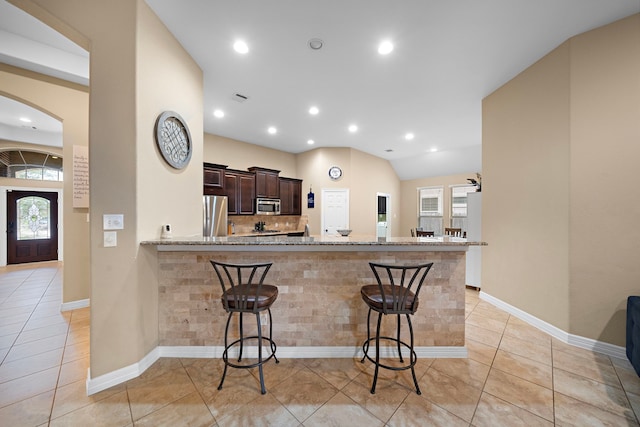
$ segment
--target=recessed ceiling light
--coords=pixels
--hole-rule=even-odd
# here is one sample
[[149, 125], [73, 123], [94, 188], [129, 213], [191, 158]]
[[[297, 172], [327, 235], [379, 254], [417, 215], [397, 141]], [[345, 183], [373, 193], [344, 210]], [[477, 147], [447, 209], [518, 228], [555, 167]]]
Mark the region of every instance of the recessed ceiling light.
[[310, 139], [307, 141], [308, 145], [312, 145], [316, 142], [314, 140]]
[[413, 140], [415, 136], [413, 133], [408, 133], [405, 135], [405, 139], [408, 140]]
[[243, 41], [239, 40], [234, 43], [233, 47], [235, 51], [239, 53], [244, 54], [248, 53], [249, 49], [247, 44]]
[[308, 41], [308, 43], [309, 47], [313, 50], [318, 50], [322, 48], [323, 46], [323, 42], [321, 39], [317, 38], [313, 38]]
[[313, 106], [309, 109], [309, 113], [312, 115], [316, 115], [320, 112], [319, 111], [318, 107], [314, 106]]
[[392, 43], [390, 41], [386, 40], [380, 43], [378, 47], [378, 53], [382, 55], [386, 55], [393, 51], [394, 47]]
[[224, 111], [217, 109], [213, 111], [213, 113], [215, 117], [219, 118], [223, 118], [225, 114]]
[[438, 148], [434, 147], [430, 149], [430, 152], [437, 152], [438, 150]]
[[358, 128], [358, 126], [354, 124], [350, 125], [349, 124], [348, 131], [352, 133], [357, 132]]
[[22, 122], [26, 123], [30, 123], [33, 121], [30, 119], [25, 117], [21, 117], [19, 120]]
[[275, 134], [277, 133], [277, 129], [274, 127], [272, 126], [268, 128], [268, 133], [271, 134]]

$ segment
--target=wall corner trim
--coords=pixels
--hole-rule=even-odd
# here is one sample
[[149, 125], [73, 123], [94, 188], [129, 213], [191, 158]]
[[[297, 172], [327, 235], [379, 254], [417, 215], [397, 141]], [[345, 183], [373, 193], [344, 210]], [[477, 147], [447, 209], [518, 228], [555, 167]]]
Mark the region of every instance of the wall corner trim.
[[156, 361], [160, 358], [160, 352], [158, 346], [152, 350], [138, 362], [123, 368], [118, 369], [109, 373], [100, 376], [95, 378], [91, 378], [90, 369], [88, 370], [86, 384], [86, 391], [88, 396], [99, 392], [134, 378], [140, 375]]
[[90, 299], [83, 299], [81, 300], [73, 301], [65, 303], [62, 303], [60, 309], [61, 312], [69, 311], [77, 309], [86, 308], [90, 306]]

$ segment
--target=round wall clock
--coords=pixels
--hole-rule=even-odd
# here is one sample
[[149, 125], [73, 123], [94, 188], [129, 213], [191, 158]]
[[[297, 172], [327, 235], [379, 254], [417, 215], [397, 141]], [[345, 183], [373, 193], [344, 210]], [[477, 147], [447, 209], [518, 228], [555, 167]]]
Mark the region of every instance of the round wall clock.
[[163, 157], [168, 164], [174, 168], [179, 169], [186, 167], [190, 160], [192, 153], [192, 142], [190, 132], [185, 122], [179, 114], [171, 111], [165, 111], [158, 117], [155, 128], [156, 141], [159, 149]]
[[340, 167], [336, 166], [331, 166], [333, 167], [330, 167], [328, 172], [329, 176], [332, 180], [336, 180], [340, 179], [342, 175], [342, 171]]

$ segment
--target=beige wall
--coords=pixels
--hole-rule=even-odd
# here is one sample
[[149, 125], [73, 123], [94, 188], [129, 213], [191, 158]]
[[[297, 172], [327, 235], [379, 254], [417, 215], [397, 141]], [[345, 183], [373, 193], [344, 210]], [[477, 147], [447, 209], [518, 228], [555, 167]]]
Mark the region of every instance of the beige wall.
[[569, 290], [570, 302], [569, 316], [571, 333], [620, 345], [625, 345], [624, 337], [626, 324], [626, 296], [640, 294], [640, 265], [638, 253], [640, 230], [636, 225], [640, 216], [640, 200], [633, 189], [638, 178], [638, 161], [640, 157], [640, 13], [631, 17], [571, 39], [571, 59], [570, 92], [571, 113], [569, 119], [571, 139], [570, 161], [571, 215], [569, 232], [571, 245], [570, 262], [571, 273]]
[[621, 346], [625, 344], [624, 309], [627, 295], [639, 293], [640, 265], [637, 260], [637, 243], [640, 233], [634, 225], [640, 211], [640, 200], [619, 187], [634, 185], [640, 151], [640, 14], [572, 38], [485, 99], [483, 103], [483, 237], [490, 245], [482, 250], [482, 285], [485, 292], [569, 333]]
[[[14, 2], [66, 35], [81, 34], [79, 42], [91, 47], [90, 150], [91, 209], [91, 378], [137, 363], [157, 344], [157, 279], [153, 255], [139, 248], [139, 241], [158, 237], [160, 224], [171, 221], [185, 234], [195, 234], [201, 231], [201, 187], [192, 184], [202, 182], [202, 73], [142, 0], [130, 0], [70, 2], [66, 0], [25, 0]], [[157, 115], [164, 110], [176, 110], [186, 119], [193, 138], [193, 155], [190, 165], [180, 172], [165, 166], [156, 149], [153, 130]], [[124, 229], [117, 232], [118, 247], [103, 248], [102, 218], [104, 214], [124, 214]]]
[[[377, 226], [377, 193], [389, 194], [390, 203], [388, 210], [388, 225], [392, 237], [399, 236], [401, 231], [400, 224], [401, 183], [389, 161], [351, 148], [351, 161], [348, 168], [343, 168], [343, 174], [352, 174], [350, 194], [350, 227], [355, 235], [359, 234], [376, 236]], [[328, 167], [320, 171], [328, 178]], [[340, 164], [338, 159], [335, 164]]]
[[[135, 190], [135, 222], [132, 227], [131, 250], [138, 252], [137, 271], [138, 300], [136, 306], [139, 335], [134, 338], [138, 341], [139, 355], [144, 355], [158, 345], [158, 288], [161, 280], [157, 275], [156, 257], [152, 249], [138, 247], [140, 241], [160, 238], [162, 224], [171, 224], [173, 234], [181, 236], [202, 236], [203, 128], [203, 78], [200, 68], [147, 5], [144, 1], [137, 1], [135, 76], [136, 99]], [[185, 121], [190, 131], [192, 142], [192, 156], [188, 165], [182, 169], [175, 169], [166, 163], [157, 147], [154, 131], [157, 118], [162, 112], [168, 110], [177, 112]]]
[[262, 167], [276, 170], [280, 170], [280, 177], [298, 178], [296, 159], [296, 155], [277, 150], [208, 133], [204, 135], [204, 145], [203, 156], [205, 162], [225, 165], [232, 169], [245, 170], [254, 166]]
[[468, 178], [476, 178], [476, 173], [481, 171], [474, 171], [469, 173], [417, 179], [404, 181], [401, 182], [400, 232], [398, 234], [399, 236], [410, 237], [410, 229], [418, 227], [418, 188], [427, 187], [435, 187], [442, 186], [444, 189], [444, 197], [443, 204], [444, 208], [443, 223], [443, 227], [450, 227], [451, 211], [450, 212], [451, 201], [451, 195], [450, 186], [457, 185], [464, 185], [469, 184]]
[[[302, 213], [308, 215], [311, 234], [321, 234], [322, 216], [322, 189], [349, 189], [349, 227], [354, 235], [376, 236], [377, 209], [377, 193], [385, 193], [390, 195], [392, 217], [390, 227], [393, 236], [397, 236], [399, 225], [398, 215], [400, 203], [400, 182], [389, 162], [379, 158], [351, 148], [318, 148], [297, 155], [297, 162], [299, 174], [298, 178], [303, 179], [303, 206]], [[334, 165], [339, 166], [343, 172], [343, 177], [336, 181], [330, 179], [328, 173], [329, 168]], [[311, 187], [315, 195], [315, 207], [311, 209], [307, 208], [306, 196]]]
[[[73, 155], [73, 145], [88, 146], [88, 112], [89, 95], [88, 88], [6, 65], [0, 63], [0, 94], [30, 105], [63, 122], [63, 149], [43, 148], [49, 151], [60, 152], [67, 168], [66, 178], [63, 184], [63, 217], [64, 231], [63, 236], [65, 265], [63, 281], [63, 303], [77, 301], [90, 298], [89, 273], [89, 224], [87, 220], [88, 208], [73, 208], [72, 170], [70, 166]], [[60, 184], [29, 184], [25, 180], [3, 179], [0, 184], [8, 186], [29, 187], [36, 186], [46, 188], [59, 188]], [[14, 146], [14, 143], [6, 142], [7, 146]]]
[[[144, 2], [139, 2], [139, 14], [137, 36], [136, 72], [137, 132], [137, 184], [138, 192], [137, 201], [138, 219], [135, 225], [139, 240], [160, 238], [162, 224], [171, 224], [173, 234], [179, 236], [202, 235], [203, 125], [203, 99], [202, 72], [198, 66]], [[153, 130], [158, 116], [165, 110], [177, 111], [187, 123], [193, 140], [193, 153], [188, 166], [181, 170], [174, 169], [163, 160], [154, 138]]]

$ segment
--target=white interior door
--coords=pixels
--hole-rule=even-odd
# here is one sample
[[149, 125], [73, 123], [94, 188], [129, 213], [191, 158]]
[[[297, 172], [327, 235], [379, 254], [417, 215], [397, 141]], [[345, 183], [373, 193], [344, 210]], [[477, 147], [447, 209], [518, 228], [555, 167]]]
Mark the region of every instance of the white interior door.
[[337, 229], [349, 229], [349, 189], [322, 189], [322, 235], [337, 235]]

